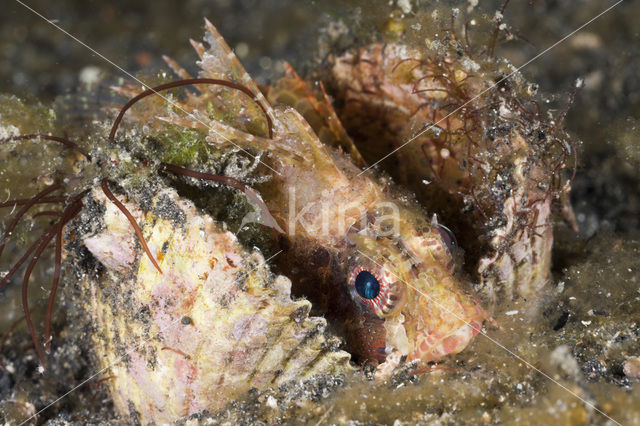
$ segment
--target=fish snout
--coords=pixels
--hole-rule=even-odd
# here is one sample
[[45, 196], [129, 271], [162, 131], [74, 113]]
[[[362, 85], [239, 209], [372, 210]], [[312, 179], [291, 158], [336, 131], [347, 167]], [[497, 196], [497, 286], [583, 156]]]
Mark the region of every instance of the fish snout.
[[421, 360], [425, 362], [434, 361], [438, 360], [450, 354], [457, 354], [466, 348], [474, 337], [482, 330], [482, 321], [474, 320], [463, 324], [452, 332], [445, 335], [432, 334], [423, 336], [416, 344], [413, 351], [409, 356], [408, 360]]

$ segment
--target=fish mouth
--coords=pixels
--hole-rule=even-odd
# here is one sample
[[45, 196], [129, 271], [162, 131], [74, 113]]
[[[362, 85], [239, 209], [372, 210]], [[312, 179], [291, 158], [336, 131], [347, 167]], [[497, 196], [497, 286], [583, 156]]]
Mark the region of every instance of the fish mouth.
[[376, 373], [376, 378], [382, 380], [390, 378], [396, 369], [405, 362], [414, 362], [425, 363], [439, 360], [448, 355], [456, 354], [465, 349], [482, 329], [482, 320], [475, 319], [464, 323], [450, 332], [446, 333], [436, 330], [430, 333], [420, 332], [410, 340], [404, 325], [404, 318], [402, 314], [385, 321], [386, 339], [386, 348], [378, 348], [378, 354], [385, 354], [385, 358], [378, 358], [379, 364]]
[[375, 379], [378, 381], [386, 380], [390, 378], [393, 374], [396, 369], [407, 359], [406, 355], [401, 354], [399, 350], [394, 350], [386, 356], [385, 362], [379, 364], [375, 372]]
[[412, 345], [407, 335], [405, 325], [404, 327], [405, 319], [404, 314], [400, 314], [385, 320], [384, 326], [386, 334], [386, 346], [385, 350], [387, 354], [397, 351], [403, 355], [407, 356], [410, 353]]
[[377, 347], [375, 353], [378, 363], [379, 363], [375, 374], [376, 380], [383, 380], [392, 376], [395, 369], [403, 363], [407, 358], [411, 350], [412, 345], [408, 338], [404, 324], [405, 319], [403, 314], [399, 314], [393, 317], [385, 319], [384, 326], [386, 337], [385, 341], [386, 345]]
[[420, 360], [424, 362], [435, 361], [452, 354], [457, 354], [466, 348], [474, 337], [482, 330], [482, 323], [478, 321], [474, 320], [466, 323], [456, 329], [451, 333], [444, 335], [437, 333], [433, 333], [429, 335], [424, 335], [415, 346], [408, 358], [410, 360]]
[[378, 363], [378, 364], [382, 364], [386, 362], [387, 355], [387, 350], [385, 346], [380, 346], [375, 348], [374, 353], [375, 358]]

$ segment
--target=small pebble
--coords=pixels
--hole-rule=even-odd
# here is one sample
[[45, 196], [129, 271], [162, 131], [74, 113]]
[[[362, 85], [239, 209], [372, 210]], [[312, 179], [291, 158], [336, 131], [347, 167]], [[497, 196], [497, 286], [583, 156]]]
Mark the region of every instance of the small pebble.
[[636, 357], [631, 357], [627, 358], [625, 362], [623, 367], [623, 371], [626, 376], [631, 378], [640, 379], [640, 357], [634, 356]]
[[278, 408], [278, 404], [276, 399], [272, 396], [268, 396], [266, 403], [267, 406], [273, 409], [277, 409]]
[[410, 1], [408, 0], [398, 0], [397, 4], [404, 14], [407, 14], [411, 12], [412, 10], [412, 6]]

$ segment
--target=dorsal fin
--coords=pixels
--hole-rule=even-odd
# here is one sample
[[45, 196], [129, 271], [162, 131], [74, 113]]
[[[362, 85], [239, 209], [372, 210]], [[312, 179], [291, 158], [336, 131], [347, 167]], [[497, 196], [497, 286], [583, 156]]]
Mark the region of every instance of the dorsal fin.
[[310, 125], [323, 143], [336, 148], [341, 148], [350, 155], [353, 162], [359, 167], [365, 167], [366, 164], [359, 152], [341, 124], [326, 93], [321, 82], [315, 87], [301, 78], [289, 64], [285, 64], [285, 76], [267, 89], [267, 98], [276, 105], [280, 103], [295, 108]]
[[259, 89], [257, 85], [241, 64], [236, 56], [210, 21], [205, 18], [205, 24], [207, 32], [205, 36], [205, 41], [211, 46], [204, 53], [199, 64], [202, 70], [200, 73], [201, 77], [222, 79], [231, 81], [242, 85], [246, 87], [253, 93], [255, 101], [263, 105], [267, 113], [273, 120], [275, 117], [271, 106]]

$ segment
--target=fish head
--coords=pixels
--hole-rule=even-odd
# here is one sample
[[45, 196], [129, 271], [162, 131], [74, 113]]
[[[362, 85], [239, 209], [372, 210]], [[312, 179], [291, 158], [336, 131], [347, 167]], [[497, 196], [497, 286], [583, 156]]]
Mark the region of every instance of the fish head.
[[360, 358], [376, 360], [381, 363], [379, 370], [391, 371], [403, 360], [423, 362], [435, 361], [447, 355], [461, 352], [482, 328], [483, 321], [489, 318], [485, 311], [464, 291], [464, 284], [455, 272], [456, 243], [453, 234], [444, 226], [433, 221], [420, 227], [401, 225], [393, 235], [380, 236], [366, 229], [355, 232], [349, 237], [353, 250], [348, 263], [347, 287], [351, 300], [358, 308], [359, 315], [369, 320], [362, 322], [362, 329], [353, 331], [378, 336], [370, 339], [360, 335]]

